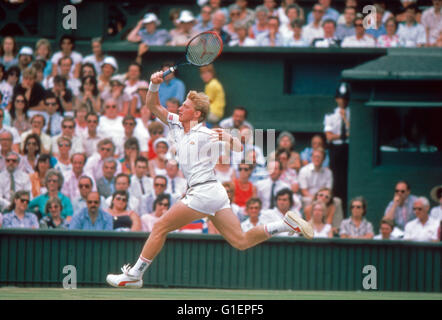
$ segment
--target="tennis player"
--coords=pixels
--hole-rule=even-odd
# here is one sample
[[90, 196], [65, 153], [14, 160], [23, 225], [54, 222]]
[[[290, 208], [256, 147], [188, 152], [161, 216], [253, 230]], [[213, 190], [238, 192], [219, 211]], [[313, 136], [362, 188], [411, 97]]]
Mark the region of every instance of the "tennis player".
[[184, 197], [173, 205], [155, 224], [142, 250], [140, 257], [133, 267], [126, 265], [122, 267], [123, 274], [109, 274], [105, 280], [113, 287], [140, 288], [143, 284], [142, 278], [144, 273], [161, 250], [164, 244], [168, 233], [197, 220], [208, 217], [223, 237], [234, 247], [240, 250], [244, 250], [254, 246], [281, 232], [297, 232], [310, 240], [313, 236], [313, 228], [296, 213], [289, 211], [282, 220], [255, 227], [246, 232], [242, 231], [239, 220], [232, 211], [227, 193], [221, 183], [217, 181], [214, 172], [214, 168], [218, 158], [205, 151], [216, 149], [217, 144], [229, 143], [231, 150], [238, 152], [242, 150], [241, 142], [223, 129], [209, 129], [203, 125], [209, 110], [209, 99], [204, 93], [193, 91], [189, 92], [184, 103], [180, 106], [178, 115], [170, 113], [160, 104], [158, 94], [159, 87], [163, 80], [163, 72], [157, 72], [152, 75], [146, 99], [146, 104], [155, 116], [169, 126], [177, 151], [178, 161], [188, 184], [188, 189]]

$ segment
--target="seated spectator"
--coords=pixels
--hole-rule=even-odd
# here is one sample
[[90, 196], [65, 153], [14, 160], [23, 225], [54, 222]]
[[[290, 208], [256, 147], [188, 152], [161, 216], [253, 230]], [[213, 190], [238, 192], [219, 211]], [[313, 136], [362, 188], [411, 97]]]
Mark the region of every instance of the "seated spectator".
[[335, 34], [338, 40], [342, 41], [345, 37], [352, 36], [356, 35], [355, 34], [355, 29], [354, 22], [356, 15], [356, 8], [354, 7], [346, 7], [344, 13], [344, 22], [342, 23], [338, 23], [336, 28], [336, 32]]
[[235, 35], [228, 45], [234, 47], [236, 46], [241, 47], [249, 47], [256, 46], [256, 40], [249, 37], [248, 36], [248, 27], [245, 23], [241, 21], [237, 21], [234, 25], [234, 29]]
[[310, 221], [314, 231], [314, 238], [333, 238], [333, 232], [331, 224], [326, 223], [326, 215], [327, 211], [326, 206], [322, 201], [316, 200], [318, 201], [314, 201], [311, 205], [312, 209], [311, 208], [312, 213]]
[[[261, 143], [254, 143], [254, 138], [253, 131], [247, 125], [243, 124], [240, 128], [237, 138], [240, 139], [242, 145], [243, 151], [239, 152], [231, 151], [232, 158], [231, 159], [231, 163], [235, 165], [239, 164], [245, 158], [245, 154], [252, 150], [255, 151], [256, 160], [259, 165], [265, 166], [266, 160], [264, 156], [264, 153], [261, 146], [259, 144]], [[236, 135], [236, 132], [232, 131], [232, 135]]]
[[45, 208], [45, 216], [39, 220], [39, 225], [40, 229], [68, 229], [69, 225], [66, 220], [61, 217], [62, 205], [60, 199], [55, 197], [56, 198], [50, 198], [47, 202]]
[[117, 62], [114, 57], [109, 56], [104, 59], [104, 60], [101, 66], [101, 73], [98, 78], [98, 89], [100, 93], [101, 94], [106, 93], [104, 92], [110, 91], [111, 87], [110, 86], [110, 82], [114, 74], [118, 73], [118, 66]]
[[106, 198], [110, 197], [115, 191], [115, 175], [117, 171], [117, 159], [110, 157], [104, 159], [102, 163], [102, 176], [96, 181], [97, 185], [97, 189], [100, 195]]
[[159, 138], [155, 140], [153, 145], [155, 152], [157, 156], [148, 163], [149, 173], [150, 177], [153, 178], [158, 175], [162, 175], [164, 176], [167, 174], [166, 169], [167, 159], [167, 155], [169, 148], [169, 142], [164, 138]]
[[303, 29], [302, 33], [304, 38], [307, 42], [310, 45], [315, 38], [322, 38], [324, 35], [324, 31], [322, 27], [322, 19], [324, 16], [324, 8], [321, 4], [317, 3], [313, 6], [312, 15], [312, 20], [308, 22], [308, 24], [307, 25], [303, 27]]
[[131, 197], [136, 197], [140, 201], [142, 196], [149, 193], [153, 190], [153, 179], [148, 176], [148, 161], [146, 158], [139, 156], [135, 161], [135, 166], [134, 171], [131, 177], [129, 193], [131, 194]]
[[374, 0], [373, 3], [375, 5], [379, 5], [383, 11], [382, 22], [384, 25], [389, 18], [394, 18], [394, 15], [388, 10], [387, 9], [387, 0]]
[[340, 46], [344, 48], [349, 47], [375, 47], [376, 43], [374, 39], [370, 36], [365, 33], [365, 29], [363, 25], [363, 19], [362, 15], [358, 14], [357, 14], [355, 19], [354, 21], [355, 31], [355, 35], [353, 36], [348, 36], [344, 38]]
[[87, 207], [75, 213], [70, 223], [69, 230], [92, 230], [96, 231], [98, 230], [109, 231], [113, 230], [113, 219], [111, 215], [102, 209], [100, 207], [100, 195], [96, 192], [90, 192], [87, 197]]
[[241, 223], [241, 227], [244, 233], [256, 226], [263, 225], [263, 223], [261, 220], [261, 208], [262, 204], [260, 199], [255, 197], [251, 197], [246, 203], [245, 210], [245, 214], [247, 218], [247, 219], [242, 222]]
[[49, 169], [46, 174], [44, 183], [47, 189], [47, 192], [38, 196], [31, 201], [28, 208], [31, 211], [35, 212], [38, 216], [42, 217], [46, 215], [45, 212], [46, 212], [45, 207], [48, 200], [52, 197], [56, 197], [60, 199], [63, 207], [61, 214], [62, 218], [67, 220], [67, 222], [70, 222], [73, 214], [72, 204], [69, 198], [62, 194], [60, 191], [63, 185], [64, 179], [62, 174], [58, 171], [54, 169]]
[[[80, 79], [82, 79], [89, 76], [95, 78], [96, 80], [99, 75], [97, 70], [95, 66], [92, 62], [83, 62], [80, 69]], [[99, 66], [101, 72], [101, 62]], [[103, 60], [104, 62], [104, 57]]]
[[129, 109], [127, 114], [130, 115], [135, 116], [137, 112], [141, 106], [138, 97], [137, 92], [139, 87], [141, 83], [140, 76], [141, 78], [142, 69], [141, 64], [135, 62], [129, 63], [128, 69], [124, 78], [124, 93], [128, 95], [130, 99]]
[[379, 4], [375, 4], [374, 6], [376, 10], [375, 20], [374, 25], [375, 23], [375, 28], [371, 27], [367, 28], [366, 33], [366, 34], [370, 35], [376, 40], [381, 36], [386, 34], [387, 33], [383, 20], [383, 16], [385, 11], [383, 7]]
[[238, 130], [244, 125], [248, 126], [253, 132], [253, 126], [246, 120], [247, 118], [248, 113], [246, 108], [241, 106], [236, 106], [234, 108], [231, 116], [220, 121], [219, 125], [221, 128], [230, 129], [238, 129]]
[[40, 154], [37, 160], [36, 166], [34, 168], [34, 172], [29, 175], [30, 180], [31, 184], [31, 197], [34, 198], [42, 194], [48, 192], [44, 182], [47, 171], [51, 168], [50, 161], [51, 158], [49, 154]]
[[341, 41], [336, 38], [335, 33], [336, 25], [334, 21], [335, 20], [327, 19], [329, 20], [325, 20], [322, 24], [324, 32], [324, 36], [321, 38], [316, 38], [312, 40], [312, 46], [315, 47], [339, 47]]
[[[235, 3], [240, 9], [240, 20], [248, 25], [252, 24], [255, 18], [255, 11], [249, 8], [248, 7], [248, 0], [236, 0]], [[228, 14], [227, 12], [226, 12], [225, 13], [226, 18]], [[220, 9], [223, 10], [223, 8]]]
[[152, 121], [148, 126], [148, 130], [150, 138], [149, 137], [148, 144], [148, 159], [149, 161], [154, 159], [158, 156], [157, 155], [155, 151], [154, 144], [157, 139], [164, 138], [164, 128], [163, 124], [159, 121]]
[[236, 5], [234, 4], [229, 7], [229, 22], [223, 26], [223, 30], [229, 34], [231, 39], [230, 43], [229, 41], [229, 46], [232, 41], [233, 41], [237, 39], [236, 28], [235, 30], [235, 25], [237, 22], [241, 22], [239, 16], [240, 18], [241, 9]]
[[416, 14], [418, 10], [417, 5], [413, 4], [407, 7], [405, 11], [405, 21], [399, 24], [397, 34], [402, 47], [421, 47], [425, 46], [426, 42], [426, 32], [424, 26], [416, 21]]
[[[318, 0], [318, 3], [322, 6], [324, 13], [322, 18], [322, 22], [328, 19], [334, 20], [336, 23], [339, 17], [339, 12], [331, 7], [331, 0]], [[311, 23], [315, 20], [315, 16], [314, 12], [310, 12], [307, 17], [307, 23]]]
[[30, 121], [27, 115], [28, 105], [27, 101], [24, 94], [18, 94], [11, 99], [12, 104], [10, 112], [12, 123], [11, 122], [12, 127], [16, 129], [19, 135], [23, 134], [23, 132], [30, 130], [31, 126]]
[[180, 171], [178, 162], [174, 159], [167, 160], [166, 169], [166, 177], [168, 180], [166, 192], [170, 194], [171, 198], [175, 202], [182, 198], [185, 194], [187, 189], [187, 183], [186, 179], [182, 176], [182, 172]]
[[0, 209], [7, 208], [11, 203], [13, 198], [14, 192], [21, 190], [29, 192], [31, 191], [30, 180], [28, 174], [19, 167], [20, 157], [16, 152], [11, 151], [6, 154], [5, 160], [5, 169], [0, 172]]
[[65, 178], [69, 176], [72, 171], [72, 165], [70, 156], [70, 152], [72, 147], [72, 144], [71, 139], [65, 136], [62, 136], [57, 139], [58, 152], [56, 157], [55, 158], [56, 163], [55, 163], [53, 167], [57, 170], [61, 172]]
[[416, 199], [416, 196], [411, 194], [411, 189], [409, 185], [406, 181], [398, 181], [395, 186], [394, 197], [392, 201], [390, 201], [384, 212], [384, 216], [386, 219], [393, 220], [395, 224], [400, 230], [404, 230], [405, 225], [410, 221], [416, 218], [415, 214], [413, 210], [413, 204]]
[[442, 185], [440, 185], [435, 187], [431, 190], [430, 195], [433, 201], [434, 201], [439, 204], [438, 205], [432, 208], [430, 213], [430, 217], [435, 220], [440, 221], [442, 220]]
[[39, 136], [35, 134], [31, 134], [26, 137], [26, 139], [24, 143], [24, 147], [22, 153], [23, 155], [21, 159], [23, 171], [28, 174], [33, 174], [36, 165], [38, 157], [39, 157], [41, 148], [41, 144]]
[[258, 46], [267, 46], [274, 47], [283, 46], [283, 40], [284, 42], [283, 36], [279, 31], [280, 26], [279, 19], [276, 17], [272, 16], [268, 18], [268, 30], [264, 32], [263, 32], [256, 36], [256, 41]]
[[[262, 200], [262, 206], [263, 210], [269, 209], [273, 209], [276, 204], [276, 195], [280, 190], [285, 189], [290, 189], [290, 185], [287, 184], [280, 179], [282, 172], [282, 164], [278, 161], [270, 161], [267, 166], [269, 175], [270, 176], [266, 179], [259, 181], [255, 184], [257, 189], [257, 196]], [[291, 204], [293, 204], [293, 198], [291, 198]]]
[[299, 19], [295, 19], [291, 24], [291, 27], [293, 31], [293, 35], [289, 38], [284, 38], [284, 46], [293, 47], [306, 47], [310, 45], [310, 43], [305, 38], [303, 35], [303, 21]]
[[164, 45], [172, 39], [166, 29], [157, 29], [162, 23], [154, 13], [146, 13], [142, 19], [138, 23], [134, 29], [128, 34], [127, 39], [128, 41], [137, 43], [140, 42], [148, 46], [155, 46]]
[[[18, 148], [14, 147], [13, 143], [13, 139], [15, 138], [12, 132], [6, 129], [2, 128], [0, 131], [0, 171], [4, 169], [6, 164], [6, 160], [5, 162], [6, 157], [9, 152], [16, 152], [13, 150]], [[22, 162], [20, 158], [20, 167], [22, 167], [23, 162]], [[0, 109], [0, 116], [3, 112], [4, 113], [2, 109]]]
[[250, 180], [255, 186], [258, 181], [259, 181], [267, 179], [269, 176], [269, 174], [265, 165], [259, 165], [257, 162], [256, 150], [249, 150], [245, 155], [245, 160], [249, 163], [253, 165], [253, 168]]
[[250, 26], [249, 31], [249, 37], [256, 40], [259, 35], [263, 33], [268, 31], [269, 13], [268, 9], [265, 6], [261, 5], [256, 7], [255, 12], [255, 20], [254, 24]]
[[[10, 105], [13, 99], [14, 95], [14, 90], [21, 76], [21, 72], [19, 68], [15, 65], [3, 72], [3, 76], [0, 80], [3, 79], [0, 83], [0, 93], [3, 97], [1, 101], [0, 106], [2, 109], [9, 108], [11, 113], [13, 112], [12, 109], [15, 105]], [[25, 106], [27, 111], [28, 106], [27, 101]], [[24, 94], [23, 95], [24, 98]]]
[[37, 77], [36, 70], [33, 68], [27, 68], [22, 71], [22, 82], [17, 84], [14, 88], [13, 95], [22, 94], [26, 97], [29, 106], [28, 115], [32, 117], [36, 111], [42, 111], [45, 109], [44, 105], [44, 101], [45, 91], [44, 87], [36, 81]]
[[82, 55], [78, 52], [74, 51], [75, 49], [75, 39], [70, 35], [65, 34], [61, 37], [59, 41], [60, 51], [57, 52], [52, 56], [51, 61], [53, 66], [52, 75], [53, 76], [60, 74], [60, 69], [59, 60], [63, 57], [70, 57], [72, 62], [70, 68], [71, 68], [69, 73], [71, 77], [78, 78], [81, 65], [83, 59]]
[[168, 44], [174, 46], [186, 46], [189, 41], [198, 33], [194, 28], [195, 24], [196, 24], [196, 20], [191, 11], [187, 10], [182, 10], [178, 19], [179, 26], [176, 32], [170, 32], [171, 39]]
[[133, 211], [128, 209], [129, 195], [127, 191], [124, 191], [115, 191], [112, 197], [110, 207], [106, 210], [113, 218], [113, 227], [114, 231], [141, 231], [141, 222], [140, 218], [137, 213]]
[[79, 137], [83, 136], [88, 133], [87, 132], [88, 130], [86, 117], [88, 113], [88, 107], [84, 104], [83, 104], [78, 105], [78, 106], [74, 112], [75, 127], [75, 131], [74, 135]]
[[273, 16], [277, 17], [278, 16], [276, 7], [276, 3], [275, 0], [263, 0], [262, 3], [262, 5], [268, 9], [269, 15], [269, 16]]
[[413, 220], [408, 222], [405, 226], [404, 235], [404, 240], [416, 241], [438, 241], [438, 229], [440, 225], [440, 222], [429, 217], [430, 203], [426, 197], [419, 197], [414, 200], [413, 205], [413, 210], [417, 218]]
[[[319, 201], [323, 202], [326, 206], [325, 221], [326, 224], [330, 224], [334, 235], [338, 235], [339, 228], [344, 216], [341, 199], [334, 197], [331, 189], [327, 188], [321, 188], [315, 195], [312, 202]], [[311, 219], [312, 215], [312, 204], [309, 204], [304, 207], [304, 216], [307, 221]]]
[[45, 117], [45, 122], [46, 124], [43, 129], [49, 136], [55, 136], [61, 134], [61, 125], [63, 118], [62, 113], [63, 111], [56, 96], [50, 91], [48, 91], [45, 96], [44, 103], [45, 107], [45, 111], [43, 114]]
[[[406, 11], [408, 7], [412, 5], [416, 5], [418, 0], [400, 0], [401, 3], [397, 14], [396, 15], [396, 21], [399, 23], [406, 21]], [[421, 20], [421, 15], [420, 11], [418, 11], [416, 16], [416, 20], [420, 22]]]
[[[58, 75], [66, 79], [66, 87], [71, 90], [73, 95], [76, 96], [79, 94], [79, 90], [81, 83], [79, 79], [73, 76], [70, 72], [72, 69], [71, 67], [73, 63], [72, 57], [66, 56], [62, 57], [58, 60], [58, 65], [59, 71]], [[53, 78], [48, 78], [44, 86], [48, 89], [53, 88], [56, 74]]]
[[145, 232], [152, 232], [153, 227], [156, 221], [168, 210], [170, 206], [170, 202], [169, 197], [165, 194], [160, 194], [155, 200], [153, 204], [154, 210], [152, 213], [142, 215], [141, 218], [142, 231]]
[[288, 12], [291, 8], [296, 7], [298, 12], [297, 13], [297, 19], [305, 20], [304, 19], [304, 11], [298, 4], [296, 0], [282, 0], [280, 5], [281, 6], [277, 8], [277, 15], [281, 23], [281, 26], [288, 24], [294, 21], [291, 18], [291, 14]]
[[130, 109], [132, 102], [132, 97], [125, 92], [125, 85], [120, 77], [116, 76], [110, 79], [110, 90], [102, 94], [101, 93], [101, 98], [105, 103], [105, 109], [106, 107], [106, 103], [111, 100], [116, 104], [117, 108], [117, 115], [124, 117], [130, 113]]
[[[355, 12], [355, 15], [359, 10], [358, 0], [345, 0], [345, 3], [344, 8], [349, 8], [354, 8]], [[340, 14], [340, 15], [337, 22], [338, 25], [347, 23], [346, 22], [345, 13], [345, 9], [344, 9], [344, 13]], [[355, 18], [354, 16], [353, 19]]]
[[104, 137], [98, 134], [97, 130], [99, 122], [99, 115], [93, 112], [87, 114], [86, 117], [87, 127], [87, 131], [80, 136], [84, 152], [88, 156], [86, 157], [91, 157], [97, 150], [97, 145]]
[[306, 147], [300, 154], [301, 159], [302, 163], [302, 167], [312, 162], [312, 154], [314, 149], [318, 148], [322, 148], [326, 151], [326, 156], [324, 161], [322, 165], [324, 166], [322, 167], [329, 167], [329, 161], [330, 161], [329, 157], [328, 150], [325, 150], [326, 145], [324, 137], [322, 134], [315, 134], [311, 139], [311, 145], [310, 147]]
[[[135, 118], [131, 115], [127, 115], [123, 118], [122, 122], [124, 130], [124, 135], [117, 138], [119, 139], [113, 139], [116, 146], [116, 150], [117, 158], [121, 159], [125, 157], [125, 146], [126, 142], [130, 139], [136, 141], [138, 153], [147, 154], [148, 150], [148, 145], [146, 140], [138, 138], [134, 134], [137, 123]], [[134, 145], [136, 143], [132, 142], [130, 145]], [[135, 159], [132, 160], [135, 161]]]
[[102, 103], [101, 96], [100, 98], [98, 87], [98, 83], [95, 77], [91, 76], [87, 76], [82, 78], [81, 79], [81, 85], [79, 89], [79, 93], [76, 99], [77, 105], [77, 109], [81, 105], [86, 105], [88, 113], [93, 112], [99, 114], [101, 113]]
[[390, 47], [399, 47], [400, 45], [400, 41], [399, 37], [396, 33], [397, 29], [397, 24], [394, 18], [389, 18], [385, 24], [386, 34], [379, 36], [377, 40], [377, 47], [387, 48]]
[[29, 202], [29, 191], [20, 190], [16, 192], [11, 200], [11, 204], [8, 210], [8, 213], [3, 214], [2, 221], [2, 227], [6, 229], [7, 228], [27, 228], [38, 229], [39, 227], [38, 219], [36, 215], [32, 213], [27, 211], [27, 207]]
[[239, 173], [238, 178], [233, 178], [234, 188], [234, 203], [244, 210], [247, 202], [250, 198], [257, 196], [257, 190], [255, 186], [249, 181], [252, 171], [253, 167], [251, 164], [247, 164], [244, 160], [238, 166], [238, 171]]
[[197, 18], [197, 23], [194, 27], [195, 31], [199, 33], [211, 30], [213, 27], [211, 20], [211, 15], [213, 11], [212, 6], [207, 3], [203, 5], [202, 4], [200, 14]]
[[97, 130], [98, 135], [108, 138], [113, 139], [111, 140], [117, 139], [117, 140], [124, 136], [123, 117], [119, 115], [117, 101], [111, 98], [106, 100], [104, 104], [104, 115], [100, 116], [99, 123]]
[[226, 14], [221, 10], [215, 10], [212, 15], [212, 24], [213, 26], [212, 31], [215, 31], [220, 37], [221, 38], [224, 45], [228, 45], [228, 44], [231, 40], [231, 38], [229, 34], [223, 30], [223, 28], [227, 20], [227, 14]]
[[[178, 99], [180, 103], [184, 102], [186, 88], [184, 82], [178, 78], [177, 72], [172, 72], [165, 77], [163, 82], [160, 84], [159, 91], [159, 98], [161, 106], [166, 106], [167, 100], [173, 97]], [[174, 66], [174, 62], [166, 62], [162, 64], [161, 69], [166, 72], [170, 67]]]
[[[265, 224], [284, 219], [284, 217], [289, 210], [294, 210], [290, 208], [292, 208], [294, 204], [293, 201], [293, 195], [290, 189], [285, 188], [278, 191], [275, 198], [275, 207], [267, 209], [263, 209], [261, 212], [261, 223]], [[280, 233], [276, 236], [290, 236], [294, 235], [290, 232], [286, 232]], [[297, 237], [299, 233], [295, 233], [294, 236]], [[295, 209], [294, 212], [300, 215]]]
[[[66, 78], [60, 75], [56, 75], [53, 79], [53, 83], [49, 90], [57, 97], [58, 103], [61, 107], [60, 113], [66, 116], [73, 116], [74, 108], [73, 109], [75, 99], [74, 95], [72, 91], [68, 86], [68, 82]], [[75, 86], [80, 86], [82, 83], [75, 81]]]
[[18, 66], [22, 72], [27, 68], [28, 68], [32, 67], [33, 55], [33, 50], [31, 47], [27, 46], [23, 46], [20, 50], [18, 54]]
[[140, 215], [153, 212], [153, 204], [156, 199], [159, 195], [164, 193], [168, 196], [171, 203], [172, 205], [173, 203], [170, 194], [166, 194], [165, 191], [167, 188], [167, 178], [164, 176], [158, 175], [154, 178], [153, 185], [153, 190], [149, 193], [145, 195], [143, 195], [140, 201], [140, 207], [139, 211]]
[[324, 149], [317, 148], [313, 151], [312, 156], [312, 163], [309, 164], [301, 168], [298, 178], [302, 196], [304, 204], [311, 202], [316, 192], [320, 189], [324, 187], [331, 189], [333, 185], [333, 174], [329, 168], [324, 168], [322, 165], [325, 157], [325, 153]]
[[2, 41], [0, 48], [0, 63], [4, 65], [5, 67], [6, 72], [10, 67], [15, 66], [18, 64], [18, 59], [17, 55], [18, 51], [18, 47], [15, 38], [12, 36], [5, 36]]
[[421, 18], [421, 22], [425, 29], [426, 33], [426, 42], [427, 46], [436, 46], [438, 39], [442, 39], [441, 37], [442, 31], [442, 21], [441, 17], [442, 3], [440, 0], [433, 0], [432, 2], [433, 6], [426, 9], [423, 13]]
[[209, 113], [207, 116], [207, 122], [212, 125], [216, 124], [222, 119], [224, 115], [226, 102], [225, 99], [225, 94], [223, 86], [217, 77], [213, 64], [208, 64], [210, 65], [200, 67], [200, 76], [205, 84], [204, 92], [208, 97], [210, 101]]
[[377, 235], [373, 237], [373, 239], [378, 240], [398, 240], [392, 234], [394, 227], [394, 222], [391, 220], [390, 220], [383, 218], [380, 223], [380, 233]]
[[[101, 68], [103, 63], [106, 56], [103, 51], [102, 49], [102, 45], [103, 39], [100, 37], [96, 37], [91, 39], [91, 46], [92, 54], [85, 56], [82, 61], [82, 65], [81, 69], [83, 69], [83, 66], [87, 64], [92, 64], [94, 73], [94, 78], [99, 75], [101, 74]], [[80, 78], [84, 78], [86, 75], [81, 72], [80, 73]]]
[[351, 217], [345, 219], [341, 222], [340, 231], [340, 237], [344, 239], [372, 239], [374, 235], [372, 223], [366, 220], [365, 216], [367, 212], [367, 207], [366, 200], [362, 197], [356, 197], [350, 201]]
[[[65, 180], [62, 189], [62, 193], [68, 197], [72, 200], [80, 197], [79, 179], [83, 176], [85, 176], [84, 169], [85, 163], [87, 158], [84, 153], [74, 153], [70, 158], [70, 162], [72, 165], [72, 169], [69, 174], [65, 175]], [[91, 191], [93, 186], [93, 180], [91, 186]], [[96, 191], [95, 185], [93, 191]]]
[[130, 175], [133, 174], [136, 159], [140, 156], [140, 147], [138, 141], [135, 137], [131, 137], [125, 141], [124, 146], [123, 156], [120, 160], [121, 165], [122, 169], [122, 172]]

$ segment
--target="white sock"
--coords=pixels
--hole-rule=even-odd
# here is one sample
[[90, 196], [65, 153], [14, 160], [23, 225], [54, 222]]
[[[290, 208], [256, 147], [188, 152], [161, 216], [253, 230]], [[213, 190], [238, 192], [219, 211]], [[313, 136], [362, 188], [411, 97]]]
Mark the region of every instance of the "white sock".
[[278, 221], [277, 221], [269, 223], [264, 225], [265, 231], [270, 235], [268, 236], [273, 236], [278, 233], [291, 231], [290, 227], [282, 220]]
[[140, 256], [135, 265], [130, 269], [129, 274], [136, 277], [142, 278], [144, 273], [150, 265], [153, 262], [150, 260], [145, 258], [140, 255]]

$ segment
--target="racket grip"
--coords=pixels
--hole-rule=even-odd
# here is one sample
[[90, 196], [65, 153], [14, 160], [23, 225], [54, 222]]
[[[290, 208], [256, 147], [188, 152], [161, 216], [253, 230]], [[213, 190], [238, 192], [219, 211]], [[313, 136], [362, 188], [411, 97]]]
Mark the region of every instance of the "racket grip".
[[171, 73], [175, 72], [177, 68], [177, 66], [172, 66], [174, 67], [171, 67], [163, 73], [163, 78], [170, 74]]

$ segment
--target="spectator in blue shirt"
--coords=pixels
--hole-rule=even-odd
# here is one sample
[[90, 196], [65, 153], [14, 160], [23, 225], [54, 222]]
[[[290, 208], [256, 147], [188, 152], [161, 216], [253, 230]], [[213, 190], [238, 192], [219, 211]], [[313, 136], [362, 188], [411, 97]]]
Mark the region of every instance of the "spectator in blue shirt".
[[[337, 22], [340, 15], [339, 12], [331, 7], [331, 0], [318, 0], [318, 3], [322, 6], [324, 10], [324, 14], [322, 18], [322, 22], [323, 21], [330, 19], [335, 20], [333, 21]], [[310, 12], [308, 15], [307, 20], [307, 24], [309, 24], [314, 21], [313, 12]]]
[[60, 191], [63, 185], [64, 179], [62, 174], [58, 170], [54, 169], [49, 169], [45, 176], [44, 183], [47, 189], [47, 192], [33, 199], [29, 204], [28, 210], [33, 212], [38, 211], [40, 216], [43, 217], [46, 215], [46, 209], [45, 211], [47, 201], [52, 197], [56, 197], [60, 199], [63, 207], [61, 214], [62, 218], [67, 220], [68, 223], [71, 220], [73, 213], [72, 205], [70, 199], [61, 193]]
[[72, 230], [92, 230], [96, 231], [99, 230], [104, 231], [109, 230], [113, 230], [113, 220], [111, 215], [100, 208], [100, 196], [98, 192], [90, 192], [87, 197], [86, 204], [87, 202], [87, 208], [83, 208], [78, 212], [75, 213], [70, 224], [69, 229]]
[[[159, 97], [161, 105], [165, 106], [168, 99], [173, 98], [173, 97], [179, 100], [181, 105], [184, 100], [186, 88], [184, 82], [176, 77], [176, 72], [172, 72], [164, 78], [165, 81], [160, 85], [159, 92]], [[167, 62], [162, 65], [161, 69], [165, 72], [167, 70], [175, 64], [171, 62]]]
[[[311, 139], [311, 146], [309, 147], [304, 148], [304, 149], [300, 154], [301, 159], [302, 163], [302, 167], [312, 162], [311, 156], [312, 157], [313, 150], [317, 148], [321, 148], [325, 149], [326, 147], [325, 141], [323, 136], [320, 134], [315, 134]], [[322, 167], [329, 167], [329, 163], [330, 159], [329, 158], [328, 151], [327, 149], [325, 159], [322, 165]]]
[[26, 211], [29, 202], [30, 196], [28, 191], [20, 190], [15, 193], [11, 205], [9, 209], [10, 212], [3, 215], [3, 228], [27, 228], [38, 229], [39, 225], [38, 220], [36, 215], [32, 213]]

